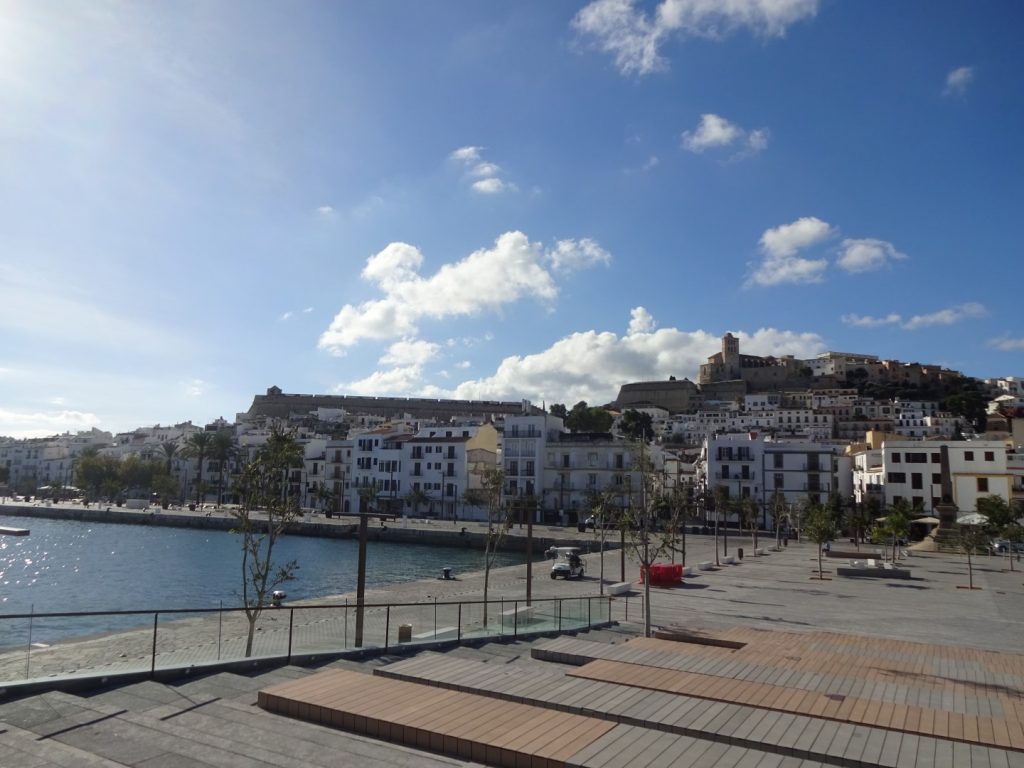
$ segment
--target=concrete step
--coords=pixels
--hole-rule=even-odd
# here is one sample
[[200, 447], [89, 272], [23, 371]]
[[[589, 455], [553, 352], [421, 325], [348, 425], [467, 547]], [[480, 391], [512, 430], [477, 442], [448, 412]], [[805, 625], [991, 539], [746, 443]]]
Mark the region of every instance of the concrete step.
[[93, 754], [89, 752], [53, 739], [46, 739], [33, 732], [6, 723], [0, 727], [0, 765], [4, 768], [121, 768], [123, 764]]

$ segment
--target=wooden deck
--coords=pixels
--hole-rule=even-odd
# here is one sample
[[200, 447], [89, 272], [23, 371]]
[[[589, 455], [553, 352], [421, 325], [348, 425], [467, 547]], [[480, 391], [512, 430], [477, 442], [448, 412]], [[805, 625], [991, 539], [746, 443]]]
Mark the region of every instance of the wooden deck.
[[885, 766], [893, 768], [1024, 768], [1024, 655], [977, 651], [824, 632], [782, 632], [735, 630], [715, 634], [739, 648], [640, 638], [616, 645], [563, 637], [533, 645], [533, 658], [579, 666], [566, 672], [560, 665], [490, 663], [429, 651], [376, 669], [373, 675], [332, 670], [261, 691], [258, 703], [270, 711], [490, 765], [605, 768], [672, 766]]

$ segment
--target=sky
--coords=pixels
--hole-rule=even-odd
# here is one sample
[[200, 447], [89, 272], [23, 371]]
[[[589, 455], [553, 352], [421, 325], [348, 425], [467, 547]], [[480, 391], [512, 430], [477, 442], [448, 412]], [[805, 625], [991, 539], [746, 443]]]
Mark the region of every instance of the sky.
[[813, 356], [830, 349], [942, 365], [981, 378], [1024, 374], [1020, 289], [1024, 118], [1024, 6], [1014, 0], [872, 2], [841, 0], [522, 0], [514, 3], [386, 0], [283, 2], [0, 1], [0, 435], [23, 437], [233, 418], [271, 385], [286, 392], [605, 403], [628, 381], [691, 378], [728, 331], [739, 336], [743, 354]]

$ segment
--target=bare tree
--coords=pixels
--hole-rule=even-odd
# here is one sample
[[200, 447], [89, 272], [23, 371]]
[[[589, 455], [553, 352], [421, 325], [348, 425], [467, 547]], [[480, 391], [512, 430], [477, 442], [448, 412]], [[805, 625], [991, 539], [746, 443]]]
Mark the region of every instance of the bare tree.
[[594, 519], [594, 536], [598, 540], [600, 561], [599, 574], [599, 594], [603, 595], [605, 582], [604, 569], [604, 553], [608, 530], [613, 527], [618, 528], [618, 519], [617, 508], [614, 504], [616, 494], [611, 488], [607, 488], [600, 492], [593, 494], [590, 500], [589, 509]]
[[466, 492], [467, 502], [484, 509], [487, 516], [487, 530], [485, 538], [484, 563], [483, 610], [483, 623], [485, 630], [488, 625], [488, 616], [487, 607], [490, 571], [495, 561], [500, 545], [512, 523], [512, 508], [502, 497], [505, 473], [499, 469], [487, 469], [482, 473], [481, 487]]
[[[281, 565], [275, 563], [273, 557], [275, 545], [287, 527], [299, 514], [299, 498], [288, 494], [287, 474], [290, 469], [302, 465], [303, 450], [292, 434], [274, 429], [265, 444], [243, 468], [237, 483], [241, 505], [231, 511], [235, 524], [233, 530], [242, 539], [242, 598], [248, 625], [245, 656], [251, 656], [257, 620], [268, 603], [267, 599], [278, 586], [295, 578], [298, 562], [293, 560]], [[266, 522], [256, 519], [257, 511], [266, 514]]]

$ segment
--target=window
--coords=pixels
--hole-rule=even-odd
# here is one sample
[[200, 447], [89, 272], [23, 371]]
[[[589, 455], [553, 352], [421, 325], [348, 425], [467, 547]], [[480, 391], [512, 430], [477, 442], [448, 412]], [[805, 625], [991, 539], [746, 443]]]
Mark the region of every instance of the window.
[[775, 453], [773, 456], [773, 467], [776, 469], [782, 469], [784, 457], [782, 453]]
[[901, 454], [899, 453], [893, 453], [891, 459], [892, 457], [892, 463], [901, 463]]
[[899, 472], [889, 472], [887, 478], [887, 482], [892, 483], [906, 483], [906, 477], [905, 473]]
[[977, 491], [980, 493], [987, 493], [989, 490], [988, 478], [977, 478]]
[[916, 472], [911, 474], [911, 484], [913, 489], [918, 490], [923, 488], [922, 474]]
[[942, 482], [940, 473], [932, 473], [932, 484], [938, 485]]
[[927, 454], [923, 453], [912, 453], [908, 452], [905, 457], [907, 463], [927, 463]]
[[923, 497], [918, 496], [914, 496], [912, 499], [912, 507], [915, 509], [919, 509], [923, 507]]
[[784, 485], [784, 473], [774, 473], [774, 489], [782, 489]]
[[941, 459], [940, 457], [940, 453], [932, 453], [931, 456], [931, 462], [934, 463], [940, 463]]
[[966, 461], [973, 461], [974, 459], [974, 455], [973, 451], [966, 451], [964, 455], [965, 462]]
[[984, 460], [987, 462], [994, 462], [994, 451], [984, 451]]
[[570, 458], [568, 454], [564, 454], [562, 457], [562, 468], [570, 468]]

